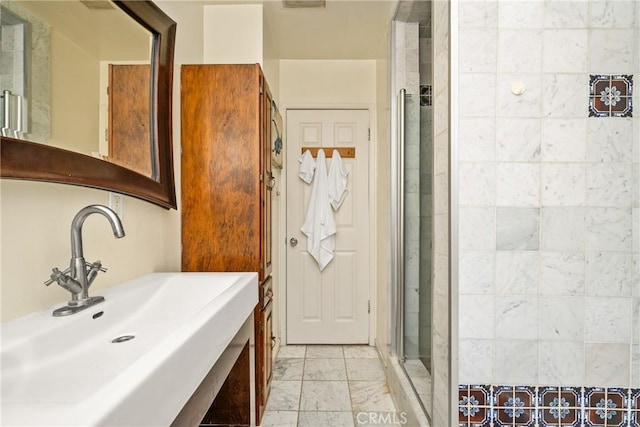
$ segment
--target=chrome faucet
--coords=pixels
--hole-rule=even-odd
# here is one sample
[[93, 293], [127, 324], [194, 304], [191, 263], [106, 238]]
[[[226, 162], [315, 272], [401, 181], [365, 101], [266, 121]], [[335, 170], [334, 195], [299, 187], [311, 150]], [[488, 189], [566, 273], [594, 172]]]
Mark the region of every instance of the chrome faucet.
[[100, 214], [106, 217], [110, 223], [115, 237], [120, 238], [124, 237], [125, 233], [120, 219], [115, 212], [106, 206], [98, 205], [90, 205], [80, 210], [75, 216], [71, 225], [71, 250], [72, 254], [69, 268], [63, 271], [53, 267], [50, 279], [43, 284], [48, 286], [54, 282], [72, 293], [72, 298], [65, 307], [54, 310], [53, 315], [55, 317], [70, 315], [104, 301], [104, 297], [99, 296], [89, 297], [88, 290], [100, 271], [107, 271], [99, 260], [93, 263], [86, 262], [83, 255], [82, 228], [85, 219], [92, 214]]

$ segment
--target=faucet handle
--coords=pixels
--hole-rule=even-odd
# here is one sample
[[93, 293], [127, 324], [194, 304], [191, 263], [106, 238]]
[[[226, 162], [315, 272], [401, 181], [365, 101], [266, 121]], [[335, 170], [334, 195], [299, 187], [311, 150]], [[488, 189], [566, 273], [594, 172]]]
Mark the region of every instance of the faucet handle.
[[99, 271], [105, 272], [108, 270], [107, 269], [103, 267], [100, 260], [98, 260], [92, 263], [85, 263], [88, 268], [88, 272], [86, 273], [87, 285], [88, 286], [90, 286], [93, 282], [97, 276]]
[[66, 274], [70, 272], [70, 267], [65, 270], [61, 272], [59, 269], [54, 267], [52, 270], [52, 273], [49, 280], [45, 281], [43, 285], [48, 286], [55, 282], [57, 282], [59, 278]]
[[90, 270], [105, 272], [107, 271], [107, 268], [102, 266], [102, 264], [100, 260], [98, 260], [92, 263], [86, 262], [86, 266], [89, 267]]

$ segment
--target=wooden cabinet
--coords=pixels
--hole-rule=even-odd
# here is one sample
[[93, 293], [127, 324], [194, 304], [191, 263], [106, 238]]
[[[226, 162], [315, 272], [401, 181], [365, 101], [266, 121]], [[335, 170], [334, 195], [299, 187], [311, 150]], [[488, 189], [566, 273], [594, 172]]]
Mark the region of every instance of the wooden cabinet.
[[[271, 350], [273, 347], [272, 311], [273, 313], [273, 291], [271, 285], [272, 281], [270, 276], [261, 287], [264, 296], [254, 314], [262, 317], [260, 336], [256, 340], [256, 352], [263, 355], [264, 364], [257, 367], [256, 372], [261, 372], [260, 383], [269, 385], [271, 382], [271, 375], [273, 366], [271, 354]], [[269, 396], [269, 388], [265, 386], [262, 402], [265, 405]]]
[[259, 302], [254, 312], [256, 351], [256, 423], [260, 423], [270, 388], [272, 365], [271, 344], [272, 340], [271, 311], [272, 304], [271, 277], [272, 262], [271, 193], [273, 182], [271, 163], [271, 128], [272, 97], [259, 65], [183, 65], [181, 78], [182, 202], [182, 271], [254, 271], [259, 273]]

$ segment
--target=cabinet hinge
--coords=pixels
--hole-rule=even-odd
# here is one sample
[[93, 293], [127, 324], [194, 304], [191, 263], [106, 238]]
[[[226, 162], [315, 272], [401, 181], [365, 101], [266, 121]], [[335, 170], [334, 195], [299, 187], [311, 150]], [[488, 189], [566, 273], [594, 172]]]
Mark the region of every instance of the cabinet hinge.
[[263, 262], [260, 262], [259, 264], [260, 270], [263, 270], [264, 269], [264, 265]]
[[371, 141], [371, 130], [372, 129], [368, 128], [368, 141]]
[[264, 178], [263, 173], [259, 173], [259, 181], [262, 182], [264, 181]]
[[371, 303], [369, 299], [368, 301], [368, 313], [370, 313], [371, 309]]

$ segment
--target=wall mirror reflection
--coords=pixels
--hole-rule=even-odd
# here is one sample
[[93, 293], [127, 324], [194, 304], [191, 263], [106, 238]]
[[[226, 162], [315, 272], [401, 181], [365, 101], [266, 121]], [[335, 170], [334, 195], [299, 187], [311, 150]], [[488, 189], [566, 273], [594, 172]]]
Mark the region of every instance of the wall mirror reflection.
[[59, 1], [1, 0], [0, 5], [1, 32], [0, 47], [0, 92], [2, 96], [0, 120], [3, 136], [34, 142], [99, 158], [125, 167], [158, 181], [158, 167], [151, 106], [152, 85], [151, 62], [154, 45], [154, 35], [113, 3], [106, 0], [71, 0]]

